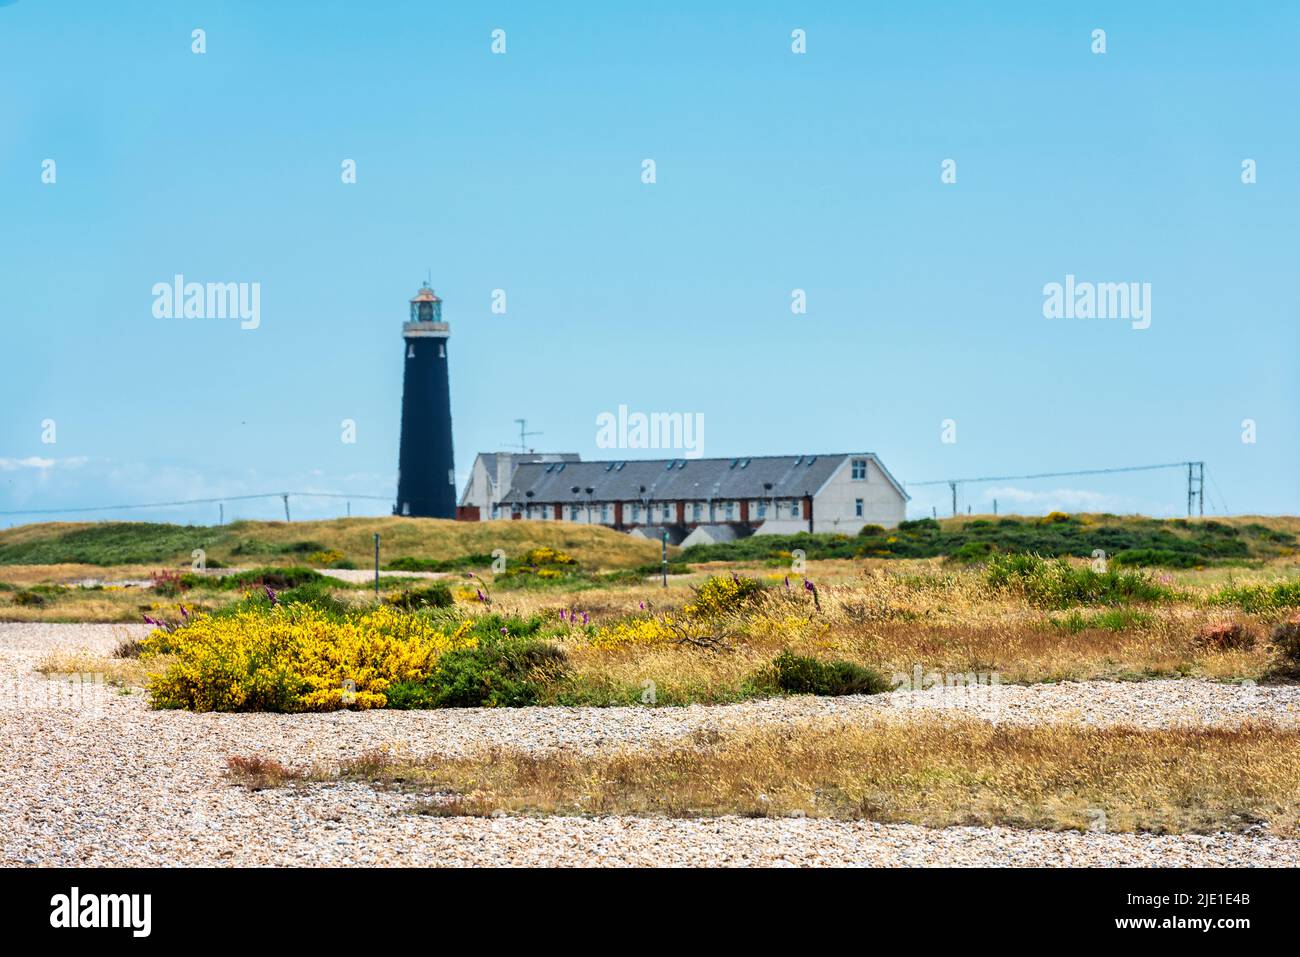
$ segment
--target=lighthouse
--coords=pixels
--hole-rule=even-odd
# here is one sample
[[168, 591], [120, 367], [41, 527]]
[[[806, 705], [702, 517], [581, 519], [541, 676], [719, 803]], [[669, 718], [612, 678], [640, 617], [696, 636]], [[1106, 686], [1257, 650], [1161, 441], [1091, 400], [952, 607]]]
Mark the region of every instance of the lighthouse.
[[442, 303], [426, 281], [411, 300], [409, 318], [403, 323], [404, 369], [397, 493], [394, 515], [453, 519], [457, 514], [447, 349], [450, 329], [441, 316]]

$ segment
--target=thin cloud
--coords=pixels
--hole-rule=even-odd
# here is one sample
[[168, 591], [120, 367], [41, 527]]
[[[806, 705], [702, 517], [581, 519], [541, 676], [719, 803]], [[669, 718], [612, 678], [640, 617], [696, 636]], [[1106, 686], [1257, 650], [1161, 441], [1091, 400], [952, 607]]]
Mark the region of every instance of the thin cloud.
[[55, 468], [74, 468], [82, 466], [89, 460], [85, 457], [72, 457], [61, 459], [46, 458], [35, 456], [30, 456], [20, 459], [0, 457], [0, 471], [16, 471], [25, 469], [45, 471]]

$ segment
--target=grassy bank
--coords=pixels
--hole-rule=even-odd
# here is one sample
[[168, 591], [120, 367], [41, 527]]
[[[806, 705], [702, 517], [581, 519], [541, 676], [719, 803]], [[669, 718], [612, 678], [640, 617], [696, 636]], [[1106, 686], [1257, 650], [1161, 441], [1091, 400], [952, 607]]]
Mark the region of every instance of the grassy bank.
[[0, 565], [81, 564], [95, 566], [161, 565], [172, 567], [190, 567], [194, 549], [203, 549], [210, 566], [299, 565], [314, 557], [324, 564], [365, 568], [374, 563], [374, 534], [381, 534], [381, 559], [385, 565], [404, 559], [446, 561], [474, 555], [487, 556], [501, 548], [509, 558], [542, 546], [565, 551], [591, 568], [620, 569], [646, 564], [659, 558], [659, 545], [603, 528], [556, 522], [460, 522], [431, 519], [384, 517], [286, 523], [241, 521], [218, 526], [187, 526], [131, 522], [41, 523], [0, 530]]

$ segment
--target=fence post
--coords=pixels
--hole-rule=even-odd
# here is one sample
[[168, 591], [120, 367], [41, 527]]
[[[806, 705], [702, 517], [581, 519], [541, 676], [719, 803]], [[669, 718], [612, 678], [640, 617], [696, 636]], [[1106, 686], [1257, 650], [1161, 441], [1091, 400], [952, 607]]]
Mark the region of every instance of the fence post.
[[380, 533], [374, 533], [374, 580], [375, 596], [378, 601], [380, 592]]
[[667, 585], [668, 563], [667, 549], [668, 539], [668, 533], [666, 529], [662, 534], [662, 586], [666, 589]]

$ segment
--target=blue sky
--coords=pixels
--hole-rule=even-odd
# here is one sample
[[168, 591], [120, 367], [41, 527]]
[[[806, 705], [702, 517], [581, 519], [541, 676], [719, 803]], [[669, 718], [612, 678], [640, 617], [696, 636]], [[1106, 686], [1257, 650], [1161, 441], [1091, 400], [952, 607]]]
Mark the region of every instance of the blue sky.
[[[874, 450], [903, 481], [1205, 459], [1208, 513], [1300, 513], [1300, 339], [1297, 297], [1300, 125], [1299, 8], [1292, 4], [821, 4], [38, 3], [0, 5], [0, 297], [4, 326], [0, 379], [0, 511], [302, 490], [390, 496], [395, 486], [405, 304], [430, 269], [450, 325], [457, 472], [466, 473], [475, 452], [503, 448], [526, 416], [538, 447], [597, 457], [595, 417], [618, 408], [703, 414], [706, 456]], [[1054, 508], [1181, 514], [1185, 479], [1174, 471], [964, 486], [961, 507], [1039, 513]], [[260, 282], [261, 326], [154, 318], [151, 288], [179, 273], [196, 282]], [[1070, 275], [1097, 282], [1151, 282], [1152, 324], [1044, 318], [1042, 286]], [[136, 512], [135, 517], [212, 522], [215, 506]], [[912, 514], [949, 509], [947, 488], [915, 489]], [[228, 505], [225, 517], [276, 517], [278, 501]], [[302, 502], [296, 518], [340, 513], [342, 504]], [[357, 421], [357, 443], [340, 442], [342, 419]], [[793, 29], [807, 30], [807, 54], [791, 53]], [[806, 290], [807, 314], [790, 313], [793, 289]], [[352, 513], [388, 511], [384, 501], [355, 501]], [[957, 183], [940, 183], [940, 163], [956, 160]], [[1240, 182], [1245, 158], [1257, 161], [1257, 183]], [[343, 160], [357, 161], [357, 183], [341, 183]], [[496, 288], [507, 291], [507, 314], [489, 309]], [[1106, 30], [1106, 54], [1090, 52], [1095, 28]], [[956, 443], [941, 442], [942, 420], [956, 420]], [[206, 30], [206, 53], [191, 52], [193, 29]], [[504, 56], [489, 48], [496, 28], [507, 31]], [[1257, 442], [1242, 443], [1242, 420], [1255, 420]], [[56, 183], [42, 183], [43, 160], [56, 160]], [[640, 181], [645, 158], [656, 161], [656, 183]], [[44, 420], [55, 421], [56, 442], [42, 442]]]

